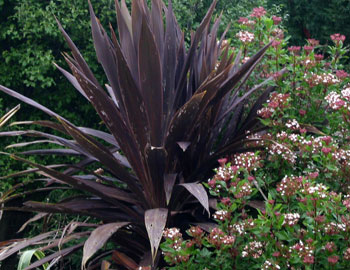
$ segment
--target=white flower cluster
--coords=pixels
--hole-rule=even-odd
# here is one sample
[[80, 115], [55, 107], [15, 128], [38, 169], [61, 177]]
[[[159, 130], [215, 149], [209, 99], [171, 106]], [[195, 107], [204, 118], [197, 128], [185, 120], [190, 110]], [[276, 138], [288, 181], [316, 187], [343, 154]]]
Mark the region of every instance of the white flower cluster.
[[223, 180], [228, 178], [229, 179], [231, 178], [234, 173], [231, 167], [229, 167], [225, 166], [217, 168], [216, 175], [220, 177]]
[[256, 156], [254, 152], [247, 152], [245, 153], [237, 154], [234, 156], [234, 160], [233, 163], [239, 168], [253, 169], [256, 170], [256, 167], [259, 167], [260, 157]]
[[344, 223], [340, 223], [331, 222], [327, 224], [326, 224], [324, 228], [325, 233], [328, 234], [336, 234], [341, 231], [345, 231], [346, 229], [346, 225]]
[[330, 92], [325, 98], [329, 105], [332, 109], [337, 110], [343, 107], [343, 108], [347, 108], [345, 109], [350, 110], [350, 103], [349, 105], [350, 99], [350, 86], [346, 86], [341, 92], [341, 94], [339, 94], [334, 91]]
[[228, 245], [230, 245], [234, 243], [236, 238], [234, 237], [236, 236], [232, 236], [226, 235], [227, 236], [223, 236], [221, 240], [223, 244]]
[[300, 215], [297, 213], [286, 213], [288, 214], [284, 214], [284, 220], [282, 224], [283, 225], [293, 226], [297, 224], [300, 218]]
[[241, 236], [245, 234], [246, 234], [245, 229], [245, 228], [244, 224], [240, 223], [234, 223], [236, 224], [229, 225], [229, 230], [234, 233], [236, 233]]
[[321, 198], [326, 198], [327, 196], [327, 187], [324, 185], [319, 183], [314, 186], [311, 186], [306, 189], [307, 190], [303, 189], [302, 188], [301, 192], [310, 195], [316, 195]]
[[276, 28], [272, 30], [271, 34], [276, 37], [278, 37], [282, 39], [283, 39], [284, 33], [284, 31], [283, 30], [279, 28]]
[[278, 265], [279, 264], [274, 263], [270, 260], [266, 260], [263, 265], [262, 264], [261, 270], [267, 270], [265, 269], [273, 270], [277, 270], [282, 268]]
[[244, 43], [249, 43], [253, 41], [255, 36], [254, 35], [254, 34], [247, 31], [239, 31], [236, 35], [237, 38]]
[[288, 133], [287, 133], [284, 131], [281, 132], [276, 134], [276, 138], [280, 140], [286, 140], [284, 139], [288, 138]]
[[344, 88], [341, 92], [342, 95], [344, 99], [347, 99], [345, 100], [350, 101], [350, 86], [348, 86]]
[[265, 142], [262, 140], [262, 136], [258, 133], [251, 134], [247, 133], [248, 135], [245, 137], [248, 139], [256, 140], [257, 141], [250, 142], [247, 144], [254, 146], [264, 146]]
[[253, 20], [245, 20], [244, 22], [243, 20], [241, 24], [244, 25], [251, 26], [255, 25], [256, 22]]
[[245, 184], [241, 186], [241, 192], [245, 193], [249, 193], [249, 195], [252, 191], [252, 190], [251, 186], [249, 184], [245, 183]]
[[263, 243], [259, 241], [253, 241], [244, 247], [244, 248], [241, 255], [243, 256], [241, 257], [248, 257], [249, 255], [255, 259], [260, 257], [263, 253]]
[[163, 235], [165, 238], [169, 238], [169, 239], [173, 240], [177, 238], [181, 238], [182, 236], [182, 234], [181, 234], [179, 229], [177, 228], [169, 228], [164, 230]]
[[215, 212], [213, 216], [214, 218], [219, 220], [222, 221], [226, 220], [229, 216], [228, 212], [225, 210], [219, 210]]
[[261, 109], [257, 111], [257, 115], [263, 118], [267, 118], [271, 117], [271, 116], [275, 111], [275, 109], [271, 107], [265, 107], [261, 108]]
[[311, 73], [311, 78], [314, 85], [318, 85], [322, 84], [327, 85], [331, 85], [339, 83], [340, 81], [334, 74], [330, 73], [317, 74]]
[[290, 163], [294, 164], [296, 162], [297, 156], [294, 154], [295, 153], [285, 146], [281, 144], [278, 144], [274, 143], [269, 146], [269, 154], [273, 156], [276, 155], [280, 156], [285, 160]]
[[291, 253], [293, 249], [294, 250], [298, 251], [298, 253], [307, 253], [307, 256], [312, 256], [313, 252], [314, 252], [312, 248], [311, 249], [308, 245], [304, 245], [303, 241], [299, 240], [299, 243], [296, 244], [292, 246], [289, 250], [290, 254]]
[[288, 120], [286, 124], [285, 124], [287, 128], [288, 128], [292, 130], [297, 130], [301, 127], [300, 126], [297, 120], [295, 119], [291, 119], [293, 120]]
[[350, 150], [339, 149], [339, 150], [334, 153], [332, 153], [332, 156], [343, 165], [348, 166], [350, 166]]
[[344, 251], [343, 256], [343, 258], [346, 260], [350, 260], [350, 248], [348, 248]]
[[339, 109], [343, 106], [345, 102], [341, 99], [341, 95], [333, 91], [332, 90], [325, 98], [325, 99], [328, 103], [330, 107], [334, 110], [338, 110]]

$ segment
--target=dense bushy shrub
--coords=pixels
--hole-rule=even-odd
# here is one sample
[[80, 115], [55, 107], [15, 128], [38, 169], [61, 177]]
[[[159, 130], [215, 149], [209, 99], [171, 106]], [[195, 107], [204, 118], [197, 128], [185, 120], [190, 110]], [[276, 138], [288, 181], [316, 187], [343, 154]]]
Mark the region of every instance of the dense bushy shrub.
[[[267, 53], [262, 70], [256, 69], [252, 78], [257, 81], [266, 76], [273, 78], [277, 90], [270, 94], [268, 102], [258, 113], [261, 118], [262, 128], [260, 132], [246, 135], [253, 140], [249, 145], [259, 147], [259, 151], [229, 156], [220, 160], [221, 165], [216, 171], [216, 175], [208, 180], [207, 187], [211, 195], [218, 199], [213, 218], [217, 221], [204, 227], [195, 226], [188, 228], [187, 235], [183, 235], [176, 227], [164, 231], [165, 242], [161, 246], [170, 269], [195, 269], [199, 267], [229, 269], [345, 269], [350, 267], [350, 188], [349, 184], [350, 174], [349, 168], [350, 146], [349, 142], [350, 122], [350, 101], [349, 74], [343, 70], [342, 58], [348, 51], [344, 47], [345, 35], [335, 34], [329, 36], [333, 43], [327, 50], [328, 58], [318, 52], [319, 41], [310, 38], [304, 47], [296, 46], [287, 47], [282, 31], [278, 28], [281, 18], [274, 16], [268, 18], [263, 8], [255, 8], [250, 17], [240, 19], [242, 29], [238, 34], [243, 48], [247, 50], [247, 57], [259, 41], [279, 33]], [[283, 74], [278, 70], [285, 66], [287, 71]]]

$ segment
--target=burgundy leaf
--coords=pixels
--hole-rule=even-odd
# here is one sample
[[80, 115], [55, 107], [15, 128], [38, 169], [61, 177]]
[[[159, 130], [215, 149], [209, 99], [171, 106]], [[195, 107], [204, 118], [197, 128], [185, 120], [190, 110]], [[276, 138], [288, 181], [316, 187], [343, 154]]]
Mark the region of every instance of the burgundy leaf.
[[170, 201], [173, 188], [176, 180], [177, 174], [166, 174], [164, 177], [164, 188], [166, 197], [167, 205], [168, 205]]
[[184, 139], [188, 136], [187, 131], [193, 127], [193, 122], [196, 116], [199, 109], [199, 106], [202, 100], [206, 93], [207, 92], [203, 92], [193, 96], [176, 114], [173, 118], [169, 128], [167, 139], [167, 144], [171, 143], [173, 144]]
[[20, 250], [32, 245], [34, 245], [43, 240], [48, 238], [56, 233], [55, 231], [50, 231], [52, 232], [48, 232], [41, 234], [29, 239], [24, 239], [18, 242], [14, 242], [10, 247], [0, 248], [0, 261], [2, 261], [7, 258], [13, 254], [17, 253]]
[[91, 156], [93, 156], [98, 159], [101, 163], [114, 173], [114, 175], [124, 181], [128, 184], [133, 187], [135, 185], [131, 184], [133, 180], [125, 169], [106, 147], [95, 140], [91, 137], [85, 134], [80, 130], [74, 126], [59, 119], [62, 124], [67, 131], [77, 142], [85, 151], [89, 152]]
[[29, 145], [33, 145], [37, 144], [48, 143], [62, 145], [61, 143], [55, 141], [49, 140], [38, 140], [36, 141], [24, 142], [20, 143], [12, 144], [5, 147], [5, 149], [13, 148], [24, 147], [28, 146]]
[[127, 115], [129, 120], [129, 124], [137, 141], [139, 152], [143, 152], [144, 149], [149, 140], [149, 122], [146, 113], [146, 106], [138, 86], [134, 80], [126, 62], [125, 58], [117, 41], [116, 38], [113, 38], [114, 44], [116, 51], [118, 62], [118, 76], [122, 97], [126, 107]]
[[0, 132], [0, 136], [18, 136], [23, 135], [37, 137], [45, 137], [56, 141], [65, 146], [86, 156], [90, 156], [86, 151], [71, 141], [57, 136], [46, 133], [41, 132], [32, 130], [27, 130], [29, 131], [18, 131], [4, 132]]
[[179, 141], [181, 142], [177, 142], [177, 143], [182, 150], [184, 152], [185, 152], [191, 143], [192, 142], [186, 141]]
[[170, 114], [171, 110], [170, 106], [172, 98], [175, 92], [175, 82], [176, 60], [176, 26], [174, 13], [173, 13], [171, 0], [169, 0], [168, 4], [168, 8], [166, 16], [166, 25], [165, 40], [163, 58], [163, 63], [162, 70], [163, 68], [164, 91], [164, 111], [166, 122], [168, 119], [168, 115]]
[[109, 238], [121, 228], [129, 224], [128, 222], [115, 222], [117, 223], [113, 223], [105, 224], [101, 226], [94, 230], [86, 241], [84, 245], [83, 251], [82, 266], [84, 270], [86, 265], [86, 264], [89, 259], [101, 248], [102, 248]]
[[141, 32], [142, 20], [143, 12], [142, 5], [141, 1], [132, 1], [131, 15], [132, 19], [132, 35], [134, 46], [136, 52], [136, 56], [138, 55], [139, 41]]
[[72, 52], [73, 56], [80, 71], [85, 74], [86, 77], [95, 85], [100, 89], [102, 89], [97, 80], [94, 76], [92, 72], [84, 59], [78, 49], [74, 43], [65, 31], [60, 23], [56, 17], [56, 21], [59, 27], [59, 29], [63, 35], [66, 41]]
[[187, 183], [183, 184], [179, 184], [184, 187], [198, 200], [208, 213], [210, 216], [209, 206], [209, 202], [207, 193], [202, 184], [198, 183]]
[[55, 63], [54, 64], [59, 70], [68, 80], [78, 91], [81, 95], [83, 95], [88, 101], [89, 99], [85, 93], [82, 89], [76, 78], [71, 74], [67, 71], [62, 68]]
[[[28, 170], [20, 171], [15, 173], [0, 177], [0, 180], [4, 179], [17, 177], [19, 176], [26, 175], [32, 173], [38, 172], [40, 170], [37, 168], [33, 168]], [[54, 165], [49, 165], [45, 167], [52, 168], [57, 168], [66, 167], [70, 165], [64, 164], [58, 164]]]
[[145, 158], [148, 168], [149, 179], [151, 180], [148, 185], [144, 187], [145, 192], [149, 194], [147, 200], [151, 202], [151, 207], [155, 207], [160, 206], [165, 207], [166, 201], [164, 189], [164, 176], [167, 154], [166, 150], [162, 147], [147, 146], [145, 150]]
[[193, 58], [199, 42], [204, 33], [204, 31], [208, 26], [210, 22], [211, 17], [217, 2], [217, 0], [214, 0], [211, 5], [207, 13], [203, 19], [200, 25], [196, 31], [189, 51], [187, 56], [179, 78], [178, 80], [179, 82], [176, 88], [176, 94], [173, 105], [174, 103], [173, 109], [177, 108], [180, 98], [183, 87], [185, 86], [187, 73]]
[[215, 96], [215, 100], [220, 100], [226, 94], [245, 76], [247, 72], [261, 60], [266, 51], [270, 46], [272, 42], [270, 42], [261, 49], [245, 63], [223, 83], [220, 87], [218, 92]]
[[40, 150], [32, 150], [20, 152], [17, 154], [26, 155], [62, 155], [66, 156], [71, 155], [71, 156], [78, 155], [82, 155], [82, 153], [80, 153], [74, 150], [70, 149], [42, 149]]
[[159, 51], [160, 58], [161, 62], [163, 58], [164, 36], [164, 29], [162, 11], [162, 1], [160, 0], [152, 0], [152, 6], [151, 13], [152, 11], [151, 18], [151, 28], [154, 35], [155, 42]]
[[102, 198], [106, 201], [116, 205], [116, 206], [120, 207], [125, 211], [131, 215], [137, 218], [139, 216], [135, 212], [128, 207], [125, 206], [119, 201], [121, 197], [120, 196], [115, 188], [109, 187], [96, 182], [86, 180], [79, 178], [72, 177], [49, 168], [32, 162], [14, 155], [9, 155], [17, 160], [21, 161], [36, 167], [51, 177], [55, 180], [61, 181], [73, 186], [79, 190], [84, 190], [89, 192]]
[[[132, 77], [137, 85], [139, 85], [138, 70], [137, 60], [138, 40], [133, 39], [132, 33], [135, 21], [133, 19], [131, 23], [131, 18], [127, 8], [124, 0], [122, 1], [120, 6], [117, 0], [115, 2], [116, 6], [116, 10], [118, 27], [118, 32], [120, 39], [120, 45], [124, 54], [125, 60], [131, 73]], [[132, 1], [132, 5], [134, 5], [134, 1]], [[141, 20], [141, 16], [139, 19]]]
[[47, 216], [49, 214], [47, 213], [39, 213], [37, 214], [33, 217], [26, 221], [17, 232], [18, 233], [22, 232], [26, 227], [29, 224], [42, 218]]
[[[84, 90], [91, 99], [91, 102], [100, 116], [107, 126], [117, 141], [119, 145], [128, 158], [129, 161], [138, 176], [141, 180], [145, 179], [144, 171], [142, 169], [143, 166], [140, 154], [140, 149], [131, 133], [130, 126], [127, 125], [123, 119], [121, 114], [111, 99], [107, 96], [105, 92], [101, 91], [79, 71], [70, 61], [66, 59], [73, 71], [74, 76], [78, 77], [78, 80]], [[146, 123], [140, 115], [134, 111], [130, 113], [133, 116], [137, 116], [134, 120], [132, 127], [138, 127], [140, 126], [145, 127]], [[137, 133], [140, 138], [138, 142], [146, 143], [145, 141], [147, 137], [147, 129], [144, 128]], [[137, 193], [140, 198], [144, 198], [140, 189], [130, 180], [128, 183], [134, 192]], [[120, 75], [127, 84], [131, 83], [130, 77], [125, 77], [118, 68], [118, 75]], [[141, 110], [140, 106], [137, 107], [136, 93], [133, 93], [133, 99], [131, 100], [138, 110]], [[130, 99], [132, 94], [129, 90], [133, 87], [127, 87], [127, 94]], [[125, 65], [121, 67], [125, 69]]]
[[261, 211], [265, 211], [266, 207], [265, 209], [265, 202], [263, 201], [252, 200], [250, 201], [246, 204], [256, 209], [259, 209]]
[[24, 96], [12, 90], [1, 85], [0, 86], [0, 91], [1, 91], [28, 104], [41, 110], [49, 115], [53, 117], [58, 117], [59, 115], [54, 112], [31, 99]]
[[150, 241], [152, 256], [152, 261], [154, 262], [163, 233], [167, 220], [168, 213], [168, 209], [162, 208], [159, 208], [155, 209], [150, 209], [145, 212], [145, 224], [148, 235]]
[[68, 135], [67, 131], [64, 128], [61, 124], [54, 122], [46, 120], [38, 120], [36, 121], [23, 121], [15, 122], [11, 123], [11, 126], [16, 125], [39, 125], [44, 127], [48, 127], [52, 129], [63, 133]]
[[116, 75], [117, 73], [117, 69], [116, 58], [112, 47], [112, 43], [100, 23], [97, 19], [95, 15], [91, 4], [89, 0], [89, 6], [91, 21], [92, 34], [94, 42], [97, 57], [103, 68], [114, 93], [120, 102], [118, 103], [121, 111], [124, 111], [124, 104], [122, 103], [119, 86], [118, 80]]
[[129, 257], [125, 254], [116, 250], [112, 252], [112, 258], [116, 263], [121, 265], [125, 267], [129, 270], [137, 270], [138, 268], [138, 266], [135, 261], [134, 261]]
[[146, 111], [150, 124], [151, 145], [158, 147], [162, 145], [162, 130], [163, 108], [162, 70], [161, 69], [159, 49], [156, 43], [153, 35], [146, 21], [146, 17], [143, 17], [139, 45], [139, 52], [138, 59], [140, 79], [140, 85], [144, 101], [145, 99]]

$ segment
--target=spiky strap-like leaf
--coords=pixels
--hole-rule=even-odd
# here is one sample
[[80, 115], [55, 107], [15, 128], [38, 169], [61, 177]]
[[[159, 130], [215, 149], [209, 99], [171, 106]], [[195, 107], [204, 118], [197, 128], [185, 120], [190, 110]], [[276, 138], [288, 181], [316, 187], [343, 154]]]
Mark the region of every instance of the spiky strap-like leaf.
[[109, 238], [121, 228], [127, 225], [129, 223], [125, 222], [118, 222], [114, 223], [111, 223], [103, 225], [94, 230], [86, 241], [84, 245], [83, 252], [82, 265], [82, 269], [86, 269], [85, 267], [88, 260], [107, 242]]
[[150, 242], [152, 255], [152, 260], [154, 263], [155, 257], [156, 259], [157, 252], [163, 233], [166, 224], [168, 212], [168, 209], [162, 208], [158, 208], [156, 209], [151, 209], [146, 211], [145, 214], [145, 224]]

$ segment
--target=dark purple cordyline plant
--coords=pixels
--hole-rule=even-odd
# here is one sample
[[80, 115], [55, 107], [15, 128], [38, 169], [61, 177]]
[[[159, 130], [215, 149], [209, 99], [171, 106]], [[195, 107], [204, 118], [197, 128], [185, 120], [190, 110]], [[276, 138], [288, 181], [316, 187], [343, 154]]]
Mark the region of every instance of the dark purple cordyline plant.
[[[46, 138], [41, 140], [18, 144], [11, 147], [20, 147], [48, 141], [64, 147], [28, 151], [18, 153], [22, 155], [57, 154], [79, 157], [79, 162], [75, 164], [40, 165], [16, 155], [10, 157], [28, 164], [34, 168], [11, 176], [12, 177], [35, 172], [45, 177], [46, 185], [32, 192], [71, 188], [79, 191], [84, 195], [67, 198], [61, 202], [52, 204], [42, 202], [26, 201], [20, 210], [40, 212], [33, 220], [55, 213], [63, 213], [90, 216], [102, 220], [102, 224], [84, 223], [69, 224], [61, 233], [61, 239], [51, 241], [50, 249], [74, 239], [81, 239], [80, 243], [63, 249], [34, 263], [26, 269], [32, 269], [57, 258], [66, 256], [83, 247], [82, 268], [92, 269], [106, 256], [113, 254], [113, 260], [127, 269], [135, 269], [140, 266], [148, 265], [157, 266], [160, 256], [157, 252], [164, 228], [188, 221], [201, 223], [205, 218], [204, 208], [209, 214], [209, 199], [201, 183], [217, 164], [217, 159], [228, 154], [245, 151], [245, 132], [253, 129], [257, 123], [256, 113], [273, 88], [268, 86], [244, 115], [244, 106], [252, 94], [263, 87], [264, 83], [247, 90], [245, 83], [269, 46], [263, 48], [241, 66], [241, 53], [229, 55], [229, 45], [223, 45], [224, 33], [218, 41], [217, 36], [220, 17], [209, 27], [216, 0], [215, 0], [198, 28], [193, 34], [190, 46], [186, 48], [183, 34], [176, 21], [170, 1], [167, 8], [160, 0], [152, 0], [151, 10], [144, 0], [133, 0], [130, 14], [124, 0], [116, 3], [118, 36], [110, 26], [110, 38], [96, 17], [90, 3], [92, 34], [98, 60], [102, 66], [108, 80], [104, 89], [96, 79], [77, 48], [58, 22], [73, 55], [63, 54], [72, 72], [56, 66], [72, 84], [93, 106], [109, 132], [76, 126], [53, 111], [10, 89], [0, 85], [0, 90], [45, 112], [58, 121], [29, 121], [16, 123], [37, 125], [60, 132], [63, 137], [33, 130], [2, 132], [0, 136], [16, 136], [20, 135]], [[53, 236], [56, 232], [49, 232], [26, 240], [1, 244], [0, 261], [30, 245], [35, 245]], [[113, 250], [99, 251], [109, 239], [117, 244]], [[78, 227], [88, 227], [94, 230], [74, 231]], [[1, 202], [10, 200], [5, 194]], [[102, 168], [93, 171], [92, 166]]]

